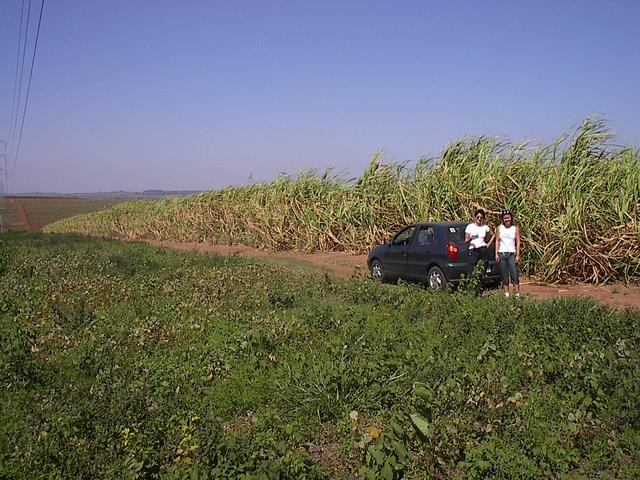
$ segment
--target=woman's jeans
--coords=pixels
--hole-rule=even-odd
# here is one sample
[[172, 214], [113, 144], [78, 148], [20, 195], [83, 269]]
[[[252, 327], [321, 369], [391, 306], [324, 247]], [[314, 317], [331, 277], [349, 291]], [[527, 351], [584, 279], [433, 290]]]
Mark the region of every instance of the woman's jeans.
[[499, 264], [502, 277], [502, 281], [503, 285], [509, 285], [509, 279], [515, 285], [519, 285], [519, 278], [518, 267], [516, 263], [516, 253], [499, 253]]
[[470, 258], [467, 267], [467, 276], [471, 277], [473, 274], [477, 264], [484, 261], [482, 269], [481, 277], [483, 277], [487, 262], [487, 247], [478, 247], [480, 248], [469, 249], [468, 254]]
[[480, 294], [484, 288], [487, 262], [487, 247], [480, 247], [468, 250], [469, 260], [467, 267], [467, 277], [472, 278], [477, 265], [481, 263], [481, 267], [479, 271], [479, 275], [477, 287], [477, 293]]

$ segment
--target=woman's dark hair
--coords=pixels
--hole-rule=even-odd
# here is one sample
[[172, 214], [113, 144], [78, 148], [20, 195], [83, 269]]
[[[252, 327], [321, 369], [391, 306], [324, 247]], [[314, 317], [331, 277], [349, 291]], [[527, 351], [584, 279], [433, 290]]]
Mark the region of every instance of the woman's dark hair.
[[475, 217], [479, 214], [482, 214], [483, 217], [486, 218], [486, 214], [484, 210], [482, 209], [477, 209], [474, 214], [474, 218]]
[[503, 210], [501, 213], [501, 219], [504, 220], [504, 217], [507, 216], [511, 216], [512, 221], [514, 217], [514, 216], [512, 212], [509, 210]]

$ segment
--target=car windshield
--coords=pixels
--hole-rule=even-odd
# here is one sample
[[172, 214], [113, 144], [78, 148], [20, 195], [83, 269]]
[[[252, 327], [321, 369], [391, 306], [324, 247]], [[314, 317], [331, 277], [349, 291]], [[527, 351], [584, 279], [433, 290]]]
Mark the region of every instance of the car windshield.
[[455, 225], [446, 227], [447, 235], [447, 240], [456, 244], [464, 242], [465, 232], [465, 225]]

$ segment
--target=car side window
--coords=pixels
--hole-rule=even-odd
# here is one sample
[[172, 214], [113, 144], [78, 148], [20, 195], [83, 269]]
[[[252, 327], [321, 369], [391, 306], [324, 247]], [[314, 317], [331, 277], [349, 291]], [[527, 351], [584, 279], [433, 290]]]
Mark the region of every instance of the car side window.
[[412, 237], [416, 227], [411, 227], [404, 230], [397, 234], [392, 243], [394, 245], [407, 245]]
[[464, 242], [465, 234], [465, 230], [466, 226], [459, 225], [461, 226], [451, 226], [447, 228], [447, 240], [451, 242], [459, 244]]
[[418, 233], [417, 245], [421, 246], [426, 246], [434, 244], [434, 232], [432, 227], [421, 227]]

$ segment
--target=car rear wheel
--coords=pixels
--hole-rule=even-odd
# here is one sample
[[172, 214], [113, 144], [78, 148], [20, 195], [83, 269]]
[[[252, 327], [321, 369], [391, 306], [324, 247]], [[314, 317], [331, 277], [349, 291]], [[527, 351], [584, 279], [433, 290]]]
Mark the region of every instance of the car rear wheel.
[[447, 280], [442, 270], [438, 266], [434, 266], [429, 269], [427, 276], [427, 284], [430, 289], [435, 290], [442, 290], [446, 288], [447, 284]]
[[370, 267], [372, 279], [377, 282], [383, 282], [387, 281], [387, 277], [385, 273], [384, 268], [382, 264], [378, 259], [374, 259], [371, 263]]

